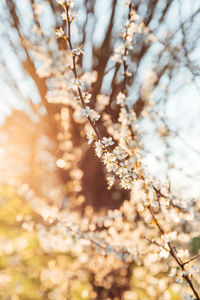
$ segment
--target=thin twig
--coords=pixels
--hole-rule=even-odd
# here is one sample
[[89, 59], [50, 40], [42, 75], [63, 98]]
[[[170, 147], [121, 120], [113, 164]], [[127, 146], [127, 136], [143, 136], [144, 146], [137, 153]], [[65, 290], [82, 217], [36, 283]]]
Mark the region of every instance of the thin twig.
[[200, 254], [197, 255], [187, 261], [183, 263], [185, 265], [194, 260], [200, 257]]
[[[69, 19], [69, 7], [65, 5], [65, 11], [67, 15], [67, 21], [66, 19], [67, 25], [67, 29], [68, 33], [67, 37], [67, 41], [69, 45], [70, 51], [74, 50], [73, 49], [71, 39], [71, 23]], [[102, 140], [102, 138], [97, 128], [94, 123], [91, 119], [89, 115], [87, 118], [89, 121], [91, 125], [99, 140]], [[72, 58], [73, 63], [73, 67], [72, 70], [74, 74], [75, 80], [77, 80], [78, 79], [76, 65], [76, 57], [74, 54]], [[78, 93], [83, 107], [85, 110], [85, 104], [83, 98], [82, 92], [79, 86], [78, 87]]]
[[[169, 248], [169, 252], [171, 256], [172, 256], [179, 266], [183, 273], [182, 276], [186, 281], [190, 287], [196, 298], [196, 300], [200, 300], [200, 298], [190, 278], [185, 269], [185, 264], [187, 263], [184, 263], [178, 258], [175, 250], [171, 243], [172, 242], [168, 242], [167, 244]], [[157, 219], [154, 214], [152, 209], [150, 205], [148, 208], [148, 209], [159, 231], [161, 235], [163, 235], [165, 234], [164, 230], [160, 224], [159, 223]]]

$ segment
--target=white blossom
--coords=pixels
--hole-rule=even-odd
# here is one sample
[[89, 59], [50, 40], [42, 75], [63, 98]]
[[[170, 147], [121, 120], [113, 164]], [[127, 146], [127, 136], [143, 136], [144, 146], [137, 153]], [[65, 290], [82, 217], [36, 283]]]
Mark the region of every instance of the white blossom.
[[83, 81], [82, 80], [73, 78], [73, 80], [72, 78], [69, 85], [69, 89], [73, 89], [74, 91], [78, 91], [78, 87], [79, 88], [81, 89], [84, 85]]
[[177, 256], [182, 260], [184, 260], [188, 258], [189, 254], [189, 253], [188, 249], [183, 250], [185, 249], [179, 249], [177, 252]]
[[177, 268], [172, 268], [168, 276], [170, 277], [174, 277], [177, 273]]
[[117, 104], [120, 104], [118, 105], [124, 106], [125, 105], [125, 101], [126, 97], [124, 93], [120, 92], [117, 96], [117, 97], [116, 101], [117, 99]]
[[110, 172], [115, 171], [117, 168], [117, 166], [115, 162], [116, 161], [116, 157], [112, 154], [114, 153], [110, 153], [109, 152], [105, 153], [103, 158], [105, 159], [103, 161], [106, 166], [107, 171]]
[[85, 103], [89, 103], [91, 99], [92, 95], [93, 94], [89, 93], [82, 92], [83, 99]]
[[85, 53], [83, 52], [85, 51], [83, 51], [81, 46], [78, 47], [73, 49], [72, 50], [72, 56], [78, 56]]
[[100, 114], [93, 110], [91, 113], [90, 117], [93, 122], [95, 122], [99, 120], [100, 116]]
[[116, 156], [119, 160], [123, 160], [129, 155], [120, 147], [118, 146], [117, 145], [113, 151], [114, 155], [116, 155]]
[[65, 36], [65, 34], [62, 27], [60, 27], [60, 28], [56, 30], [55, 35], [56, 33], [56, 38], [64, 38]]
[[125, 45], [123, 44], [121, 44], [116, 47], [118, 48], [115, 48], [114, 53], [112, 57], [112, 60], [117, 61], [115, 62], [122, 63], [125, 59]]
[[95, 144], [95, 151], [98, 158], [101, 158], [103, 152], [102, 143], [100, 141], [96, 141]]
[[96, 135], [92, 129], [91, 131], [90, 131], [86, 133], [88, 141], [88, 144], [90, 144], [95, 140], [96, 136]]
[[103, 137], [102, 142], [105, 146], [106, 147], [112, 146], [114, 143], [112, 139], [112, 137], [106, 138], [107, 137]]
[[79, 114], [79, 116], [84, 117], [82, 116], [89, 117], [90, 115], [93, 111], [93, 109], [89, 109], [91, 108], [89, 106], [85, 106], [85, 108], [82, 108]]
[[161, 238], [167, 243], [177, 239], [177, 232], [170, 232], [170, 233], [162, 235]]
[[169, 254], [169, 251], [168, 251], [163, 248], [161, 248], [161, 250], [159, 254], [160, 257], [163, 258], [168, 258]]
[[61, 15], [63, 20], [67, 20], [67, 16], [66, 12], [65, 12], [61, 13]]
[[108, 187], [108, 189], [111, 189], [115, 182], [115, 177], [113, 176], [109, 176], [105, 179], [107, 179]]
[[133, 180], [130, 178], [122, 178], [120, 182], [121, 187], [125, 189], [131, 189], [133, 185]]

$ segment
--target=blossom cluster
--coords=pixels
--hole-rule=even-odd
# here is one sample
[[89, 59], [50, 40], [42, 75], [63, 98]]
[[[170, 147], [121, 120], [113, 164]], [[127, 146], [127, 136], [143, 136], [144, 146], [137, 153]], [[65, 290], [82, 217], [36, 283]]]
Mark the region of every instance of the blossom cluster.
[[[135, 262], [134, 274], [140, 281], [135, 285], [135, 289], [141, 287], [142, 282], [145, 282], [148, 295], [156, 297], [156, 293], [162, 292], [167, 297], [168, 285], [177, 292], [182, 290], [180, 283], [183, 282], [185, 277], [192, 278], [199, 282], [199, 264], [194, 260], [187, 264], [189, 260], [189, 253], [187, 249], [177, 246], [184, 243], [188, 244], [190, 237], [183, 233], [181, 228], [183, 220], [187, 220], [187, 214], [184, 214], [174, 227], [173, 221], [174, 217], [179, 215], [176, 208], [171, 208], [170, 215], [163, 215], [163, 222], [159, 221], [162, 227], [167, 224], [169, 232], [160, 237], [152, 238], [156, 236], [156, 226], [146, 226], [146, 223], [151, 224], [151, 217], [148, 211], [145, 207], [139, 208], [140, 203], [136, 197], [137, 195], [140, 199], [143, 195], [139, 193], [133, 192], [133, 199], [125, 201], [119, 210], [110, 210], [106, 213], [102, 214], [94, 214], [90, 207], [87, 214], [84, 218], [80, 219], [76, 212], [70, 211], [59, 211], [56, 206], [51, 206], [38, 197], [26, 184], [18, 188], [18, 193], [26, 199], [32, 207], [36, 213], [40, 215], [44, 220], [44, 224], [32, 224], [32, 230], [36, 230], [41, 246], [47, 254], [55, 251], [64, 252], [69, 252], [79, 260], [78, 266], [80, 270], [84, 269], [86, 265], [92, 272], [97, 272], [98, 275], [97, 280], [100, 285], [107, 287], [107, 277], [111, 270], [121, 268], [125, 268], [126, 265]], [[168, 243], [176, 241], [177, 252], [177, 256], [182, 262], [186, 263], [186, 267], [184, 271], [179, 270], [175, 262], [169, 260], [170, 251]], [[158, 283], [163, 272], [168, 272], [169, 276], [164, 279], [162, 285], [158, 288]], [[191, 237], [198, 233], [197, 226], [199, 221], [190, 228]], [[191, 293], [188, 289], [184, 289], [184, 299], [194, 299]], [[22, 217], [17, 220], [23, 224], [29, 224]], [[74, 264], [71, 264], [71, 272], [69, 269], [67, 277], [74, 269]], [[102, 262], [106, 266], [102, 271]], [[152, 285], [152, 279], [155, 284], [155, 289]], [[42, 271], [41, 276], [45, 276]], [[144, 275], [141, 278], [140, 273]], [[135, 221], [139, 218], [139, 222]]]
[[[30, 202], [34, 209], [53, 227], [48, 235], [45, 226], [38, 227], [38, 234], [42, 245], [48, 252], [56, 245], [58, 249], [65, 252], [69, 250], [77, 255], [78, 250], [83, 253], [82, 264], [87, 263], [92, 270], [100, 268], [102, 262], [119, 260], [117, 266], [121, 267], [134, 261], [137, 266], [134, 270], [136, 278], [141, 272], [145, 277], [154, 264], [152, 279], [157, 283], [162, 272], [169, 272], [169, 277], [165, 279], [159, 288], [164, 294], [175, 276], [174, 286], [180, 291], [179, 283], [185, 280], [191, 288], [193, 277], [199, 284], [199, 279], [195, 269], [199, 269], [199, 265], [194, 265], [193, 260], [189, 261], [189, 252], [187, 248], [192, 238], [198, 237], [199, 211], [198, 204], [187, 206], [177, 197], [173, 196], [169, 188], [162, 185], [145, 173], [140, 152], [141, 144], [139, 123], [136, 114], [129, 104], [127, 80], [133, 74], [128, 70], [129, 60], [129, 54], [133, 46], [134, 34], [139, 33], [147, 34], [148, 30], [140, 20], [130, 1], [129, 5], [129, 17], [124, 29], [121, 34], [122, 43], [116, 46], [112, 59], [118, 64], [122, 64], [124, 69], [122, 90], [117, 94], [115, 104], [119, 110], [117, 121], [113, 121], [110, 115], [104, 111], [110, 100], [108, 95], [97, 95], [97, 103], [94, 102], [90, 88], [92, 83], [99, 79], [89, 73], [90, 82], [77, 66], [79, 57], [84, 54], [83, 45], [77, 45], [73, 47], [70, 36], [71, 24], [74, 18], [71, 1], [56, 1], [63, 7], [62, 18], [67, 25], [68, 30], [66, 34], [62, 26], [56, 30], [56, 36], [66, 41], [68, 49], [65, 54], [61, 53], [56, 65], [52, 67], [52, 62], [45, 65], [45, 74], [49, 77], [53, 75], [53, 89], [47, 93], [48, 102], [61, 103], [67, 107], [62, 108], [59, 120], [62, 125], [62, 131], [59, 137], [61, 150], [66, 154], [56, 163], [59, 167], [71, 170], [70, 175], [74, 183], [69, 189], [74, 195], [81, 192], [81, 186], [82, 174], [78, 164], [85, 148], [81, 151], [78, 146], [74, 146], [70, 141], [72, 128], [72, 119], [81, 125], [89, 143], [94, 145], [96, 155], [105, 166], [107, 180], [109, 189], [116, 185], [131, 192], [131, 200], [125, 200], [118, 210], [93, 216], [92, 212], [81, 221], [78, 214], [71, 211], [61, 212], [57, 209], [41, 202], [32, 196]], [[105, 280], [113, 266], [109, 266], [97, 275], [96, 281], [109, 289], [109, 283]], [[149, 101], [149, 95], [156, 80], [154, 77], [148, 89], [143, 86], [144, 97]], [[101, 120], [106, 130], [107, 134], [102, 135], [98, 125]], [[189, 288], [184, 295], [185, 299], [194, 299]], [[149, 286], [145, 289], [156, 298], [156, 291]], [[101, 253], [101, 259], [93, 255], [93, 250]], [[79, 200], [81, 204], [83, 198], [79, 194]], [[187, 234], [183, 231], [187, 227]], [[89, 248], [91, 253], [87, 254]], [[143, 271], [141, 265], [145, 266]]]

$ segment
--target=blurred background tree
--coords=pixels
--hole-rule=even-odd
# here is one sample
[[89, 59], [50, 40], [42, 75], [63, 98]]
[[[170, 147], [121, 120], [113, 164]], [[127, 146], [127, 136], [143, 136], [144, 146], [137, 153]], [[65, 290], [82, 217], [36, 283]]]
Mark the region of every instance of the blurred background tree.
[[[200, 4], [194, 0], [165, 0], [132, 0], [134, 9], [140, 17], [139, 24], [141, 31], [135, 34], [133, 48], [130, 53], [129, 69], [132, 73], [125, 83], [122, 75], [123, 67], [118, 59], [112, 59], [113, 51], [120, 43], [120, 32], [124, 23], [126, 23], [128, 10], [124, 9], [123, 1], [119, 0], [102, 1], [76, 0], [76, 7], [78, 22], [73, 23], [73, 43], [82, 44], [85, 55], [79, 57], [78, 63], [82, 77], [87, 82], [87, 77], [93, 78], [87, 87], [92, 96], [92, 105], [101, 111], [101, 106], [105, 107], [104, 112], [110, 115], [113, 123], [117, 122], [119, 108], [116, 104], [116, 95], [126, 87], [129, 87], [129, 106], [134, 108], [142, 132], [139, 147], [144, 159], [148, 172], [169, 183], [174, 192], [186, 198], [199, 196], [199, 168], [200, 164], [199, 123], [199, 81], [200, 69], [198, 55], [200, 39], [199, 22]], [[85, 121], [77, 121], [73, 108], [66, 100], [68, 93], [63, 80], [58, 84], [55, 79], [64, 78], [66, 60], [65, 55], [66, 46], [63, 40], [55, 40], [55, 30], [63, 24], [60, 7], [56, 1], [46, 0], [40, 1], [2, 0], [0, 4], [0, 32], [1, 38], [0, 61], [1, 97], [3, 116], [0, 137], [1, 157], [2, 165], [0, 174], [2, 182], [11, 182], [14, 178], [19, 184], [26, 182], [40, 197], [44, 197], [52, 204], [56, 204], [61, 211], [70, 206], [84, 215], [88, 207], [95, 211], [119, 208], [123, 201], [130, 198], [129, 192], [120, 190], [116, 184], [111, 191], [107, 189], [104, 168], [97, 158], [92, 147], [88, 145], [84, 135]], [[114, 284], [107, 295], [105, 289], [97, 285], [91, 276], [91, 281], [99, 299], [114, 298], [128, 288], [131, 282], [131, 272], [132, 264], [127, 264], [124, 284]], [[105, 131], [102, 121], [99, 125], [100, 132], [104, 135]], [[113, 272], [112, 276], [117, 279], [118, 273]], [[103, 99], [100, 94], [106, 95]]]
[[[192, 154], [196, 155], [195, 160], [199, 160], [199, 153], [194, 154], [193, 148], [199, 147], [197, 137], [199, 133], [198, 129], [199, 73], [198, 51], [199, 47], [199, 31], [198, 16], [200, 9], [196, 1], [179, 1], [133, 1], [134, 7], [141, 19], [141, 28], [146, 27], [146, 37], [143, 30], [135, 35], [131, 56], [130, 69], [133, 74], [126, 83], [131, 86], [130, 105], [134, 107], [139, 123], [143, 122], [145, 134], [142, 138], [142, 149], [149, 159], [147, 165], [152, 161], [159, 160], [166, 161], [162, 174], [170, 176], [173, 182], [177, 183], [177, 176], [185, 182], [185, 177], [193, 177], [189, 182], [193, 186], [198, 178], [197, 170], [191, 173]], [[62, 158], [66, 150], [63, 145], [61, 134], [64, 130], [58, 115], [65, 104], [52, 104], [48, 102], [46, 95], [53, 83], [52, 76], [47, 70], [49, 66], [54, 66], [58, 57], [56, 53], [57, 46], [61, 51], [66, 47], [62, 41], [52, 40], [55, 29], [61, 27], [60, 6], [54, 1], [9, 1], [1, 1], [1, 56], [2, 108], [11, 112], [13, 108], [24, 111], [21, 115], [15, 111], [10, 117], [8, 121], [11, 127], [16, 123], [23, 128], [25, 123], [29, 123], [36, 127], [34, 131], [29, 137], [31, 148], [29, 162], [20, 164], [30, 168], [30, 174], [21, 174], [41, 195], [48, 177], [56, 177], [56, 186], [63, 187], [68, 181], [68, 188], [73, 190], [70, 179], [69, 169], [61, 168], [56, 168], [54, 162], [53, 172], [48, 172], [46, 160], [41, 165], [41, 160], [51, 159], [55, 161]], [[121, 1], [78, 1], [77, 5], [79, 20], [74, 26], [73, 40], [83, 45], [83, 49], [86, 55], [80, 58], [78, 62], [85, 72], [94, 72], [97, 79], [90, 87], [93, 103], [97, 102], [98, 95], [102, 93], [110, 97], [110, 101], [106, 108], [106, 112], [110, 114], [115, 122], [119, 112], [115, 102], [116, 96], [123, 86], [122, 69], [119, 63], [112, 60], [111, 56], [115, 47], [119, 44], [119, 32], [126, 17], [127, 12], [123, 10]], [[85, 151], [81, 158], [76, 158], [76, 163], [83, 171], [83, 193], [88, 204], [98, 209], [102, 207], [117, 207], [128, 195], [117, 190], [107, 191], [103, 168], [95, 158], [92, 147], [85, 147]], [[80, 128], [75, 121], [70, 128], [71, 133], [70, 141], [79, 148], [83, 149], [84, 139], [80, 137]], [[45, 181], [41, 181], [41, 177], [33, 170], [38, 170], [38, 165], [46, 172]], [[60, 86], [56, 96], [61, 99], [66, 91]], [[162, 139], [160, 143], [151, 133], [156, 131]], [[186, 154], [187, 159], [184, 164], [180, 161]], [[11, 166], [14, 173], [19, 169]], [[193, 99], [193, 105], [189, 100], [191, 94]], [[16, 140], [21, 138], [15, 132]], [[59, 198], [61, 194], [55, 186]], [[56, 199], [53, 192], [51, 199]], [[46, 155], [38, 154], [45, 151]], [[91, 172], [84, 172], [89, 168]], [[22, 146], [21, 153], [25, 151]], [[32, 55], [36, 52], [39, 56]], [[44, 175], [40, 169], [42, 178]], [[70, 117], [72, 112], [70, 107]], [[166, 172], [169, 167], [170, 171]]]

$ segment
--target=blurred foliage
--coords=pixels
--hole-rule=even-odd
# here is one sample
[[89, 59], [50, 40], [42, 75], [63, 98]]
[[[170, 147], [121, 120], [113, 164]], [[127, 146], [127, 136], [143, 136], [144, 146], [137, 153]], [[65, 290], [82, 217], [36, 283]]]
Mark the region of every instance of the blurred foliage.
[[196, 237], [192, 239], [191, 244], [191, 251], [193, 254], [197, 254], [200, 248], [200, 237]]
[[[0, 298], [3, 300], [27, 300], [62, 299], [56, 296], [57, 287], [59, 286], [60, 271], [64, 270], [68, 272], [69, 267], [74, 261], [74, 257], [68, 253], [59, 253], [54, 252], [46, 253], [40, 245], [36, 230], [34, 230], [34, 226], [31, 228], [30, 224], [36, 224], [41, 221], [40, 217], [33, 211], [25, 199], [17, 194], [14, 188], [9, 186], [2, 186], [0, 190], [0, 203], [1, 207], [0, 214], [0, 239], [1, 243], [0, 254]], [[68, 283], [66, 282], [67, 295], [64, 295], [63, 299], [68, 299], [76, 300], [81, 299], [95, 299], [96, 294], [92, 289], [89, 279], [90, 273], [86, 271], [86, 276], [82, 278], [82, 281], [75, 279], [72, 286], [68, 286]], [[125, 297], [128, 299], [136, 294], [139, 299], [149, 299], [148, 295], [143, 288], [139, 288], [141, 279], [132, 276], [131, 284], [133, 291], [132, 295], [130, 291]], [[169, 288], [169, 300], [179, 300], [178, 295]], [[55, 269], [53, 273], [47, 271]]]
[[[55, 289], [56, 285], [51, 277], [48, 283], [43, 280], [41, 275], [44, 270], [48, 268], [51, 269], [57, 267], [67, 269], [73, 258], [70, 254], [56, 253], [45, 253], [40, 246], [37, 236], [37, 232], [30, 228], [31, 221], [35, 222], [39, 221], [37, 216], [25, 200], [16, 193], [15, 189], [9, 186], [3, 186], [0, 190], [0, 203], [1, 207], [0, 214], [0, 241], [1, 245], [0, 250], [0, 299], [5, 300], [33, 300], [56, 299], [55, 294], [51, 292]], [[68, 297], [75, 300], [82, 299], [90, 299], [89, 294], [91, 288], [86, 277], [82, 282], [75, 282]]]

